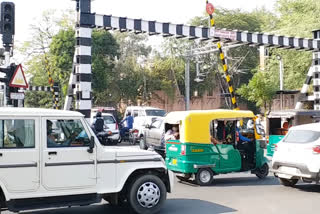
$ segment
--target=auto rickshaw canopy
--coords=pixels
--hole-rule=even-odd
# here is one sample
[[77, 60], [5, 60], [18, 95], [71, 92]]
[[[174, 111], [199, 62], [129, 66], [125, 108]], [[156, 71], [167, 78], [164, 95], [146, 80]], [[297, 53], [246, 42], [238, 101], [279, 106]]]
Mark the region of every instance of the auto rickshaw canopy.
[[180, 141], [186, 143], [195, 143], [210, 144], [210, 122], [213, 120], [227, 120], [229, 119], [240, 120], [244, 118], [254, 118], [255, 116], [252, 111], [232, 110], [219, 109], [215, 110], [202, 110], [186, 111], [182, 111], [172, 112], [168, 113], [164, 120], [165, 124], [176, 124], [180, 125], [179, 131], [180, 133]]

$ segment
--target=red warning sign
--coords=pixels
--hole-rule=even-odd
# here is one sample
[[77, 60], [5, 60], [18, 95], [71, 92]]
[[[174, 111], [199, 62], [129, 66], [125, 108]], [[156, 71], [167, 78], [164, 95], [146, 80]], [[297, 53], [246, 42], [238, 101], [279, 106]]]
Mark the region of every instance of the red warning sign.
[[22, 68], [22, 66], [23, 65], [19, 64], [16, 69], [16, 70], [13, 75], [11, 81], [9, 82], [9, 86], [12, 87], [24, 88], [28, 88], [29, 87], [25, 77], [24, 72]]

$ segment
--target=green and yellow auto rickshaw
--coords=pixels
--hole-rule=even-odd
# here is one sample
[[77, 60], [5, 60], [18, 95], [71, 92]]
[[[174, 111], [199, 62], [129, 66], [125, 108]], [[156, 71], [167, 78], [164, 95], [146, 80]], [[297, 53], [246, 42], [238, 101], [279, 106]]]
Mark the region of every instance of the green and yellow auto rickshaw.
[[290, 127], [298, 125], [301, 125], [310, 123], [319, 122], [320, 116], [320, 110], [300, 110], [290, 109], [292, 110], [274, 111], [270, 112], [267, 117], [266, 126], [266, 136], [268, 140], [267, 151], [267, 155], [272, 157], [276, 147], [276, 144], [282, 140], [287, 133]]
[[[199, 185], [208, 185], [212, 183], [214, 175], [236, 172], [250, 171], [259, 178], [265, 178], [268, 174], [269, 170], [267, 160], [264, 156], [264, 151], [265, 145], [256, 140], [256, 131], [248, 132], [245, 124], [241, 123], [244, 120], [254, 119], [255, 115], [250, 111], [220, 110], [205, 110], [203, 111], [191, 111], [171, 112], [165, 117], [166, 145], [166, 164], [168, 168], [178, 174], [179, 180], [187, 180], [193, 177]], [[179, 127], [179, 136], [176, 135], [172, 137], [168, 136], [171, 132], [172, 126]]]

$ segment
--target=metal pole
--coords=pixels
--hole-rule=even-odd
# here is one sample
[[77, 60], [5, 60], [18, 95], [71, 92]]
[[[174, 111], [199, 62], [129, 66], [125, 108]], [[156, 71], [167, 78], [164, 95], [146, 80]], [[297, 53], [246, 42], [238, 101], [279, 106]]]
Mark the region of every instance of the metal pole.
[[281, 57], [279, 57], [279, 69], [280, 75], [279, 73], [280, 83], [280, 109], [283, 110], [283, 61]]
[[280, 71], [280, 89], [282, 92], [283, 88], [283, 61], [281, 57], [279, 61]]
[[190, 110], [190, 57], [191, 53], [189, 51], [187, 58], [186, 66], [185, 71], [185, 109], [186, 111]]
[[[12, 103], [9, 103], [10, 99], [10, 97], [7, 97], [6, 94], [7, 87], [9, 84], [10, 83], [6, 83], [5, 85], [4, 83], [4, 106], [12, 106]], [[10, 48], [9, 50], [5, 50], [4, 54], [5, 58], [5, 65], [4, 63], [5, 68], [8, 68], [10, 65], [10, 50], [9, 52]]]

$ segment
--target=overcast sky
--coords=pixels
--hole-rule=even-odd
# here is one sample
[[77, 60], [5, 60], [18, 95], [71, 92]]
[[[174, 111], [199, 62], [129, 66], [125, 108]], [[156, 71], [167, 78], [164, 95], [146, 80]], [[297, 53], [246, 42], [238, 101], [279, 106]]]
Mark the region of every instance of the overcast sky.
[[[147, 20], [155, 20], [180, 24], [184, 24], [195, 16], [202, 15], [205, 9], [205, 0], [94, 0], [92, 4], [92, 12], [95, 12], [99, 14], [111, 14], [115, 16], [123, 16], [133, 18], [141, 18]], [[36, 17], [40, 17], [43, 11], [50, 9], [62, 10], [75, 8], [75, 2], [71, 0], [13, 0], [16, 6], [16, 34], [15, 38], [16, 42], [22, 42], [28, 39], [29, 31], [29, 25], [33, 23]], [[222, 7], [230, 9], [240, 8], [243, 10], [249, 11], [255, 9], [255, 8], [264, 6], [270, 10], [272, 10], [276, 1], [277, 0], [212, 0], [213, 5], [216, 7]]]

